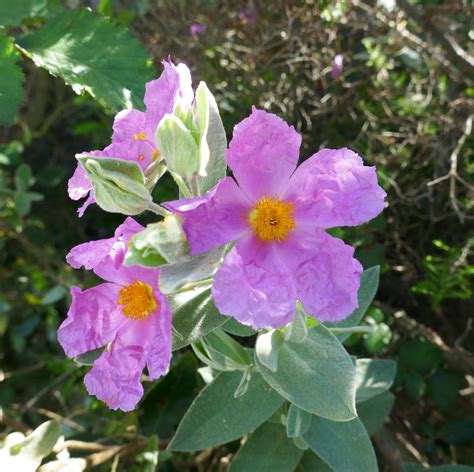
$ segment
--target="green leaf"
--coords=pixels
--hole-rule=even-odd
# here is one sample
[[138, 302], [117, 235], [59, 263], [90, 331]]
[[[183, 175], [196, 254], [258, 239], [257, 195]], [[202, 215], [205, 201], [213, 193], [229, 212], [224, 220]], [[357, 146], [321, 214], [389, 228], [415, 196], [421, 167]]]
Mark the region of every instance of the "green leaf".
[[229, 318], [227, 322], [222, 326], [223, 330], [227, 332], [236, 336], [243, 337], [247, 337], [255, 335], [256, 331], [249, 327], [240, 323], [234, 318]]
[[426, 383], [420, 375], [414, 371], [408, 371], [404, 376], [404, 386], [408, 395], [414, 402], [418, 402], [425, 393], [426, 389]]
[[199, 153], [200, 151], [199, 187], [202, 194], [207, 192], [226, 176], [226, 162], [224, 156], [227, 145], [226, 135], [215, 99], [204, 82], [200, 82], [195, 95], [195, 101], [197, 125], [201, 135], [200, 146]]
[[257, 338], [255, 346], [255, 353], [262, 365], [264, 366], [272, 372], [277, 372], [278, 368], [278, 358], [280, 349], [283, 347], [285, 341], [284, 334], [278, 330], [274, 330], [260, 334]]
[[188, 178], [199, 172], [199, 151], [198, 146], [191, 133], [177, 116], [166, 114], [160, 122], [156, 134], [156, 138], [157, 144], [169, 170], [177, 174], [182, 177]]
[[401, 346], [399, 360], [401, 363], [423, 375], [425, 375], [436, 369], [441, 364], [443, 357], [441, 349], [424, 338], [420, 337], [416, 337]]
[[59, 285], [54, 287], [45, 294], [41, 300], [42, 305], [46, 305], [53, 304], [60, 300], [66, 295], [67, 291], [65, 287]]
[[378, 431], [382, 426], [386, 418], [392, 409], [395, 401], [395, 396], [390, 392], [387, 391], [379, 395], [357, 405], [358, 414], [366, 429], [369, 435], [371, 435]]
[[474, 420], [469, 417], [458, 417], [454, 418], [449, 418], [441, 427], [436, 436], [449, 444], [456, 445], [467, 445], [473, 441], [474, 441]]
[[76, 157], [84, 169], [94, 189], [94, 193], [97, 204], [105, 211], [116, 213], [121, 213], [127, 215], [135, 215], [140, 213], [147, 209], [152, 199], [150, 194], [144, 184], [145, 183], [144, 176], [140, 168], [136, 163], [117, 159], [107, 159], [91, 157], [86, 155], [81, 155]]
[[459, 391], [465, 386], [466, 382], [464, 375], [459, 373], [445, 370], [442, 370], [437, 372], [428, 379], [428, 393], [431, 398], [442, 411], [449, 411], [450, 408], [454, 406], [459, 396]]
[[314, 452], [326, 463], [336, 471], [353, 472], [377, 472], [378, 470], [376, 459], [372, 444], [363, 424], [359, 418], [344, 422], [331, 421], [317, 416], [313, 416], [311, 424], [308, 430], [303, 436], [303, 438]]
[[28, 164], [22, 164], [15, 170], [15, 185], [18, 191], [26, 191], [33, 183], [33, 176], [31, 168]]
[[304, 343], [285, 342], [278, 353], [278, 367], [274, 373], [264, 365], [256, 354], [256, 364], [267, 382], [285, 398], [300, 408], [323, 417], [338, 421], [347, 421], [356, 417], [355, 404], [355, 369], [351, 358], [337, 338], [329, 332], [327, 328], [320, 324], [309, 331], [307, 339]]
[[185, 258], [175, 263], [162, 266], [160, 270], [160, 278], [159, 285], [162, 292], [166, 294], [172, 294], [188, 284], [194, 283], [210, 277], [216, 270], [222, 258], [223, 251], [220, 247], [207, 253]]
[[147, 63], [149, 59], [147, 52], [129, 33], [125, 28], [115, 25], [103, 17], [86, 10], [74, 10], [57, 16], [51, 19], [41, 28], [18, 39], [17, 43], [33, 60], [37, 66], [46, 68], [51, 74], [61, 77], [78, 93], [88, 91], [91, 95], [107, 104], [111, 109], [118, 110], [125, 108], [143, 108], [142, 101], [145, 83], [151, 79], [151, 71]]
[[179, 217], [172, 215], [164, 217], [164, 220], [157, 223], [150, 224], [142, 231], [133, 235], [129, 242], [128, 249], [125, 259], [125, 266], [137, 264], [146, 267], [156, 267], [170, 262], [174, 262], [184, 257], [188, 250], [188, 246], [186, 242], [186, 237], [182, 229]]
[[0, 0], [0, 24], [4, 26], [16, 26], [21, 24], [25, 19], [38, 18], [43, 18], [54, 15], [64, 10], [64, 7], [62, 7], [59, 0], [17, 0], [13, 1], [5, 0]]
[[396, 373], [396, 362], [391, 360], [375, 359], [356, 359], [356, 389], [357, 387], [356, 399], [357, 403], [366, 401], [388, 390], [393, 383]]
[[287, 427], [287, 437], [292, 438], [302, 436], [308, 429], [311, 424], [312, 416], [311, 414], [291, 404], [288, 411], [286, 429]]
[[95, 361], [95, 360], [99, 358], [106, 348], [106, 346], [104, 346], [85, 353], [74, 357], [74, 361], [79, 364], [82, 365], [92, 366]]
[[294, 318], [292, 322], [286, 326], [284, 330], [285, 340], [290, 341], [296, 343], [300, 343], [304, 342], [307, 336], [308, 332], [308, 328], [306, 323], [307, 317], [303, 309], [299, 303], [297, 303], [297, 309]]
[[[347, 318], [341, 321], [333, 323], [326, 323], [330, 327], [350, 327], [359, 325], [376, 294], [378, 289], [380, 268], [377, 265], [376, 267], [372, 267], [364, 271], [361, 276], [361, 283], [358, 294], [359, 307]], [[345, 341], [351, 334], [346, 333], [336, 335], [341, 342]]]
[[[0, 125], [7, 125], [11, 124], [16, 113], [23, 99], [23, 90], [22, 86], [24, 79], [23, 73], [17, 63], [21, 59], [13, 44], [12, 38], [8, 37], [4, 32], [0, 30], [0, 69], [2, 77], [0, 83]], [[10, 8], [13, 2], [8, 2]], [[0, 21], [3, 19], [0, 11]]]
[[170, 297], [170, 302], [173, 313], [173, 325], [174, 329], [178, 334], [173, 337], [173, 350], [176, 350], [195, 342], [205, 335], [222, 325], [228, 318], [223, 316], [216, 309], [209, 288], [197, 294], [193, 291], [186, 292]]
[[275, 391], [269, 387], [259, 373], [254, 370], [251, 374], [246, 393], [236, 398], [233, 394], [239, 386], [242, 373], [238, 371], [220, 373], [213, 381], [202, 390], [185, 415], [178, 428], [169, 446], [169, 450], [188, 451], [195, 451], [217, 446], [237, 439], [246, 433], [253, 430], [269, 418], [282, 404], [284, 400]]
[[320, 458], [311, 451], [306, 451], [303, 456], [299, 464], [300, 469], [301, 467], [301, 472], [334, 472], [334, 470], [330, 467]]
[[285, 430], [281, 425], [270, 423], [265, 423], [253, 433], [251, 435], [235, 456], [229, 467], [229, 472], [269, 471], [274, 472], [293, 472], [302, 457], [303, 452], [295, 446], [293, 442], [286, 437]]
[[218, 353], [222, 356], [232, 361], [236, 366], [240, 366], [242, 368], [248, 368], [252, 363], [251, 357], [245, 348], [244, 348], [230, 336], [220, 329], [216, 329], [206, 335], [204, 339], [206, 344], [206, 348], [210, 351], [212, 357], [212, 353]]

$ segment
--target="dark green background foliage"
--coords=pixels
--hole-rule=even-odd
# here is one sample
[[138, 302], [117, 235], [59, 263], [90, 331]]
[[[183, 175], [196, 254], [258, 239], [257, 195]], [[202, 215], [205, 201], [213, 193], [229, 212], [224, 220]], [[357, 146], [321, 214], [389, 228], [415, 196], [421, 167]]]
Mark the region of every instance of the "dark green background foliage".
[[[161, 470], [224, 471], [239, 447], [238, 440], [197, 454], [164, 451], [186, 411], [205, 384], [196, 369], [201, 366], [189, 347], [174, 354], [170, 374], [159, 382], [145, 383], [145, 397], [137, 410], [127, 414], [111, 411], [86, 393], [82, 381], [86, 370], [66, 358], [56, 342], [56, 330], [68, 309], [68, 288], [75, 283], [87, 287], [97, 282], [92, 275], [69, 269], [63, 257], [76, 244], [110, 235], [123, 218], [91, 207], [82, 219], [76, 218], [76, 203], [68, 199], [66, 189], [78, 152], [102, 148], [109, 143], [113, 112], [131, 103], [140, 107], [144, 83], [161, 71], [160, 60], [169, 56], [190, 66], [195, 84], [204, 79], [216, 97], [228, 133], [255, 105], [281, 115], [303, 134], [303, 159], [323, 147], [351, 147], [378, 169], [380, 183], [388, 193], [388, 206], [384, 214], [361, 228], [331, 231], [353, 244], [364, 267], [382, 266], [380, 289], [362, 323], [374, 327], [373, 333], [352, 335], [346, 343], [354, 356], [398, 359], [398, 368], [392, 391], [362, 403], [358, 412], [367, 428], [379, 429], [372, 437], [381, 470], [401, 470], [401, 463], [417, 463], [434, 466], [453, 463], [474, 464], [474, 450], [472, 296], [473, 266], [469, 264], [473, 249], [472, 212], [473, 135], [472, 126], [474, 61], [467, 51], [473, 12], [468, 2], [400, 1], [390, 10], [366, 1], [205, 1], [163, 0], [66, 2], [42, 0], [0, 1], [0, 124], [0, 197], [0, 395], [2, 436], [12, 431], [29, 431], [48, 419], [63, 419], [62, 431], [67, 439], [124, 446], [116, 471], [154, 471], [153, 451], [160, 449]], [[285, 470], [330, 470], [287, 440], [282, 425], [269, 421], [251, 434], [231, 468], [244, 471], [249, 451], [262, 449], [262, 439], [271, 438], [282, 446], [268, 451], [281, 455]], [[165, 176], [156, 188], [156, 202], [177, 197], [171, 181]], [[309, 443], [321, 432], [337, 435], [314, 419], [304, 436]], [[344, 54], [344, 71], [336, 80], [329, 76], [335, 54]], [[383, 428], [369, 413], [388, 410], [395, 404]], [[202, 34], [191, 35], [189, 27], [197, 22], [208, 26]], [[343, 457], [326, 458], [337, 471]], [[255, 22], [242, 19], [242, 11], [252, 12]], [[453, 53], [453, 43], [463, 49], [467, 55]], [[95, 470], [111, 470], [109, 460]], [[70, 3], [81, 3], [76, 11], [70, 11]], [[358, 422], [345, 427], [362, 428]], [[265, 470], [264, 456], [259, 470]]]

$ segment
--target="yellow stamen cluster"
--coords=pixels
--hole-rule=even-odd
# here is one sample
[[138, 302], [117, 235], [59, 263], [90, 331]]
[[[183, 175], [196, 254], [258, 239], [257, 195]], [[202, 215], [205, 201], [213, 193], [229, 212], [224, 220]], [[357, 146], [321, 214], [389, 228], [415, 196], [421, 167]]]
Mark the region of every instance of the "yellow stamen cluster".
[[141, 131], [140, 133], [136, 134], [132, 134], [131, 138], [134, 140], [146, 140], [146, 136], [145, 132]]
[[268, 197], [263, 197], [259, 201], [254, 209], [249, 213], [249, 221], [256, 235], [263, 241], [270, 241], [283, 242], [287, 237], [289, 232], [295, 228], [294, 213], [294, 205], [291, 203], [286, 203], [279, 199]]
[[153, 291], [150, 285], [137, 281], [136, 280], [133, 284], [121, 287], [119, 293], [118, 305], [122, 306], [122, 313], [128, 318], [137, 320], [145, 318], [154, 310], [157, 308], [157, 303], [153, 295]]

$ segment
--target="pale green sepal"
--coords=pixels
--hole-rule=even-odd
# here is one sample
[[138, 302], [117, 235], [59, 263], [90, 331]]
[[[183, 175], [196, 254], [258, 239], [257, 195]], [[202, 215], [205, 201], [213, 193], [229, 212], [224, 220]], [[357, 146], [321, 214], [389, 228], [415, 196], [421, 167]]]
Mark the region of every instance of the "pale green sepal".
[[201, 193], [205, 193], [218, 183], [226, 174], [226, 164], [224, 155], [227, 145], [226, 133], [221, 119], [215, 98], [209, 90], [205, 82], [200, 82], [195, 94], [195, 112], [198, 131], [200, 132], [200, 143], [199, 154], [200, 158], [199, 167], [199, 188]]
[[199, 172], [199, 149], [197, 144], [191, 133], [179, 118], [173, 115], [166, 114], [160, 122], [156, 134], [157, 144], [169, 170], [183, 177], [188, 178]]
[[82, 154], [76, 157], [84, 169], [93, 187], [95, 199], [97, 203], [103, 210], [114, 213], [121, 213], [127, 215], [136, 215], [146, 210], [152, 200], [150, 193], [145, 185], [145, 178], [140, 168], [136, 163], [115, 159], [110, 159], [98, 158]]
[[273, 330], [259, 335], [256, 341], [255, 348], [255, 352], [260, 362], [272, 372], [276, 372], [278, 367], [278, 354], [285, 340], [283, 333], [277, 330]]
[[307, 337], [308, 333], [308, 329], [306, 323], [306, 319], [307, 317], [299, 301], [297, 304], [297, 308], [293, 322], [286, 326], [284, 332], [285, 340], [297, 343], [303, 343]]

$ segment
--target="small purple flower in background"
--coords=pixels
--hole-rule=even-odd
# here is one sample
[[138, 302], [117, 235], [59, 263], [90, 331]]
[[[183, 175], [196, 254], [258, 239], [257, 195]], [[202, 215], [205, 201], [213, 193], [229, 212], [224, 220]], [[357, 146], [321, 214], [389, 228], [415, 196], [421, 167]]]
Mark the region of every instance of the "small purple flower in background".
[[[144, 170], [155, 160], [159, 157], [159, 151], [156, 146], [155, 136], [156, 130], [161, 120], [166, 113], [172, 113], [176, 102], [180, 101], [186, 106], [190, 106], [194, 96], [192, 88], [190, 71], [186, 65], [182, 64], [176, 66], [170, 61], [163, 61], [164, 71], [158, 79], [146, 83], [144, 102], [146, 108], [145, 112], [133, 109], [123, 110], [115, 116], [113, 127], [112, 143], [103, 150], [99, 151], [92, 151], [87, 154], [97, 157], [116, 158], [136, 162]], [[87, 200], [78, 211], [79, 216], [82, 216], [89, 205], [95, 202], [92, 186], [82, 166], [78, 164], [73, 176], [68, 181], [68, 192], [71, 199], [78, 200], [87, 196]]]
[[335, 79], [342, 73], [344, 58], [343, 54], [337, 54], [334, 58], [333, 66], [330, 74], [332, 79]]
[[192, 23], [190, 27], [190, 33], [194, 36], [204, 33], [207, 29], [207, 25], [200, 23]]
[[229, 251], [215, 276], [212, 292], [216, 305], [221, 312], [255, 328], [271, 327], [278, 328], [293, 320], [296, 300], [300, 300], [306, 311], [321, 321], [335, 321], [347, 318], [359, 304], [357, 294], [360, 283], [361, 265], [353, 256], [354, 249], [323, 230], [337, 226], [355, 226], [370, 220], [383, 211], [385, 192], [378, 186], [375, 168], [364, 166], [361, 158], [349, 149], [322, 149], [296, 169], [302, 137], [279, 117], [261, 110], [253, 109], [252, 114], [235, 127], [233, 137], [226, 154], [226, 160], [235, 178], [227, 177], [204, 196], [167, 203], [163, 206], [183, 216], [183, 227], [190, 245], [190, 254], [195, 255], [235, 241], [235, 246]]
[[72, 302], [67, 317], [58, 329], [58, 339], [66, 354], [72, 357], [109, 345], [94, 363], [92, 368], [85, 378], [86, 388], [90, 394], [95, 395], [112, 409], [133, 410], [143, 395], [141, 376], [146, 364], [150, 378], [157, 379], [166, 374], [169, 368], [172, 342], [171, 321], [172, 317], [168, 301], [158, 288], [159, 269], [146, 269], [139, 266], [124, 267], [123, 263], [129, 238], [144, 228], [130, 217], [115, 231], [114, 237], [81, 244], [72, 249], [67, 257], [68, 263], [74, 268], [86, 267], [107, 282], [85, 290], [75, 287], [71, 288]]
[[254, 13], [250, 10], [244, 10], [240, 11], [238, 16], [242, 24], [252, 24], [252, 25], [256, 23], [256, 19]]

